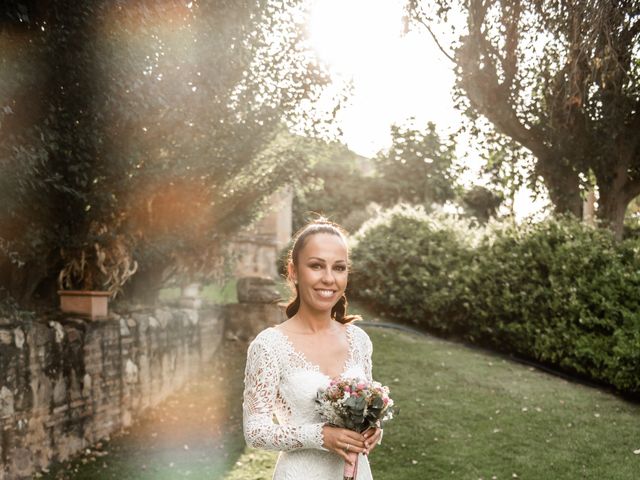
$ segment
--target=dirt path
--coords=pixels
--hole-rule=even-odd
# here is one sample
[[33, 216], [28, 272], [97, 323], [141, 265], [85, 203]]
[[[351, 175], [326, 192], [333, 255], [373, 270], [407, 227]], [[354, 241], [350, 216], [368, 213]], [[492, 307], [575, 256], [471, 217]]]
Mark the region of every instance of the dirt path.
[[79, 455], [75, 460], [52, 466], [47, 474], [40, 477], [47, 479], [170, 479], [181, 478], [204, 479], [221, 479], [237, 460], [245, 446], [242, 433], [241, 402], [245, 344], [227, 341], [216, 356], [215, 361], [196, 379], [153, 409], [148, 411], [129, 430], [114, 436]]

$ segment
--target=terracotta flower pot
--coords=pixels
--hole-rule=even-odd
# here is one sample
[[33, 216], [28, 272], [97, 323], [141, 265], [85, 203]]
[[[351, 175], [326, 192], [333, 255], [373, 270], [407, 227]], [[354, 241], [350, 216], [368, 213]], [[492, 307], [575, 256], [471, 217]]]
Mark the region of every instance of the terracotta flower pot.
[[109, 292], [101, 291], [69, 290], [59, 290], [58, 293], [60, 297], [60, 307], [63, 312], [78, 314], [92, 319], [105, 318], [108, 316], [108, 300], [111, 295]]

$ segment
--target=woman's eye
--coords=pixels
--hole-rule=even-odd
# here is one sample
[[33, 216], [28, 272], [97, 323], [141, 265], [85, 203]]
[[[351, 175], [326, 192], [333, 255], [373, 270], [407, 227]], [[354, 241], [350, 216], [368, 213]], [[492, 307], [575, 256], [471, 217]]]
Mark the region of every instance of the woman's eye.
[[319, 264], [313, 264], [309, 266], [311, 267], [309, 268], [316, 269], [321, 268], [321, 265]]
[[336, 270], [341, 271], [345, 271], [346, 269], [346, 267], [344, 266], [336, 266], [336, 268], [335, 266]]

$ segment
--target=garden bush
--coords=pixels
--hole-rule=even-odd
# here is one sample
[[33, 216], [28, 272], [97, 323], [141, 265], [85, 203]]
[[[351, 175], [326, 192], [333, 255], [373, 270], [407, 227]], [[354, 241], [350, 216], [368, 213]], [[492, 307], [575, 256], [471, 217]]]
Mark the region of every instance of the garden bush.
[[470, 261], [477, 232], [468, 221], [439, 214], [427, 214], [423, 208], [398, 205], [365, 223], [353, 239], [352, 253], [353, 275], [355, 288], [353, 293], [393, 318], [418, 324], [424, 324], [443, 333], [456, 333], [466, 316], [466, 308], [459, 300], [468, 296], [468, 282], [459, 276], [466, 274], [464, 266]]
[[482, 227], [454, 218], [427, 215], [423, 211], [404, 206], [386, 212], [363, 226], [354, 239], [353, 262], [356, 267], [352, 280], [353, 293], [398, 320], [418, 324], [431, 331], [451, 335], [550, 365], [595, 381], [607, 383], [622, 391], [635, 394], [640, 394], [640, 249], [640, 241], [632, 239], [616, 242], [609, 230], [592, 228], [572, 218], [551, 218], [539, 223], [523, 224], [495, 223]]

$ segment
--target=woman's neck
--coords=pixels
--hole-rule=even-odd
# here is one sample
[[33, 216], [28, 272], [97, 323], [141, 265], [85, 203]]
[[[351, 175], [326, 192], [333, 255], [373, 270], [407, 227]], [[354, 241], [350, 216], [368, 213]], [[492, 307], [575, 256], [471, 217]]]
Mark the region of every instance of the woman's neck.
[[330, 329], [333, 325], [332, 322], [334, 321], [331, 317], [331, 312], [315, 312], [308, 309], [301, 305], [295, 316], [296, 318], [296, 322], [300, 329], [308, 333], [316, 333]]

